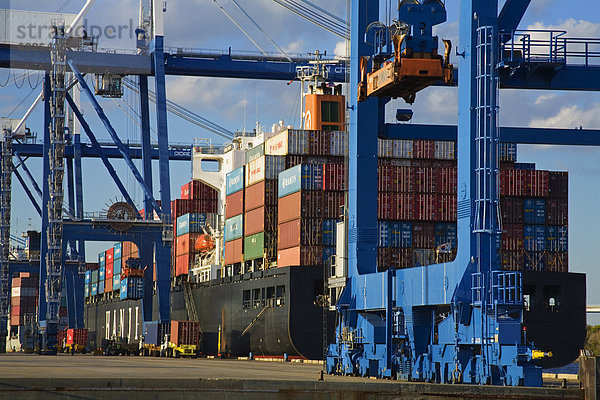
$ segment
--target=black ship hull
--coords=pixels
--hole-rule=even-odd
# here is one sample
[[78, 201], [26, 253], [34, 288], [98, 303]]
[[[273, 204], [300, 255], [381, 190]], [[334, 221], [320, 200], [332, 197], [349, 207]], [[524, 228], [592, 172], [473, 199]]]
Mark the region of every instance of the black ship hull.
[[[323, 336], [324, 318], [329, 344], [333, 338], [335, 314], [327, 311], [324, 317], [323, 308], [318, 304], [317, 297], [323, 293], [323, 269], [318, 267], [285, 267], [218, 279], [195, 285], [191, 289], [202, 332], [202, 345], [204, 354], [213, 355], [247, 356], [251, 353], [256, 356], [297, 356], [309, 359], [323, 359]], [[550, 368], [565, 365], [575, 360], [584, 344], [586, 332], [585, 274], [542, 272], [523, 272], [524, 294], [529, 296], [529, 305], [524, 314], [524, 327], [527, 341], [543, 351], [552, 351], [553, 357], [542, 360], [543, 367]], [[127, 337], [130, 343], [138, 343], [143, 332], [143, 322], [141, 300], [129, 300], [121, 301], [117, 298], [98, 301], [86, 305], [85, 320], [92, 348], [100, 346], [103, 338], [114, 336]], [[173, 288], [171, 317], [175, 320], [188, 320], [183, 287], [177, 286]], [[153, 307], [154, 319], [158, 318], [156, 302]]]

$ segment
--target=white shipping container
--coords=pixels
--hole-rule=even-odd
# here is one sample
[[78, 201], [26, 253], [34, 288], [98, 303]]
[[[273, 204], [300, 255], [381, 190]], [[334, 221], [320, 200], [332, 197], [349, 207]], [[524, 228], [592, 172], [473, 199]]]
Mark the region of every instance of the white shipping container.
[[455, 143], [452, 141], [435, 141], [434, 159], [452, 160], [456, 159], [455, 158]]
[[12, 297], [20, 297], [21, 289], [21, 287], [13, 287], [11, 292]]
[[413, 140], [393, 140], [393, 158], [413, 158]]
[[335, 155], [344, 156], [348, 154], [348, 147], [349, 145], [347, 132], [339, 131], [331, 131], [331, 137], [330, 154]]
[[275, 156], [265, 155], [251, 162], [247, 165], [245, 177], [245, 183], [246, 187], [266, 179], [278, 179], [279, 173], [285, 170], [285, 158], [280, 156]]
[[393, 144], [392, 140], [386, 139], [378, 139], [378, 156], [384, 158], [393, 158]]
[[279, 155], [296, 154], [300, 155], [309, 153], [309, 131], [301, 130], [292, 130], [290, 129], [273, 137], [265, 142], [265, 155]]

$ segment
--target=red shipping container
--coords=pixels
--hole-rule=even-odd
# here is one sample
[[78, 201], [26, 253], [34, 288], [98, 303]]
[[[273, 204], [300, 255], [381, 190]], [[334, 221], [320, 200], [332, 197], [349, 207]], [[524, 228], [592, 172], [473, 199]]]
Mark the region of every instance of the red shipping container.
[[416, 218], [416, 195], [408, 194], [402, 194], [398, 196], [397, 205], [397, 209], [396, 220], [412, 220]]
[[280, 224], [278, 227], [277, 244], [277, 249], [281, 250], [302, 245], [305, 246], [318, 246], [322, 244], [322, 219], [304, 219], [295, 220]]
[[546, 223], [549, 225], [553, 225], [568, 226], [568, 199], [553, 199], [551, 198], [546, 200]]
[[524, 226], [521, 224], [505, 224], [503, 227], [503, 231], [501, 236], [501, 240], [502, 250], [513, 251], [520, 251], [524, 249]]
[[278, 250], [277, 255], [277, 267], [296, 266], [322, 265], [323, 261], [322, 256], [322, 246], [298, 246], [282, 250]]
[[549, 172], [547, 171], [535, 170], [537, 171], [527, 171], [527, 190], [526, 195], [536, 197], [548, 197], [549, 191]]
[[189, 213], [217, 213], [218, 205], [218, 200], [214, 199], [176, 199], [171, 202], [171, 208], [172, 220], [176, 220], [176, 218]]
[[438, 185], [441, 183], [441, 170], [432, 168], [415, 168], [414, 171], [414, 188], [415, 192], [420, 193], [438, 193], [439, 191]]
[[273, 232], [276, 230], [277, 222], [277, 207], [260, 207], [245, 213], [244, 220], [244, 235], [249, 236], [264, 231]]
[[278, 184], [277, 180], [263, 180], [245, 188], [245, 198], [244, 209], [246, 212], [266, 205], [269, 206], [277, 206], [278, 198], [277, 194], [278, 190]]
[[383, 166], [379, 165], [378, 168], [378, 192], [394, 192], [392, 185], [393, 178], [394, 172], [394, 167], [390, 166]]
[[181, 188], [181, 199], [186, 199], [193, 200], [200, 199], [213, 200], [217, 200], [218, 194], [216, 190], [202, 182], [197, 180], [194, 180], [190, 182], [185, 184]]
[[76, 344], [78, 345], [85, 346], [87, 345], [88, 331], [87, 329], [66, 329], [66, 343], [70, 345]]
[[323, 164], [323, 190], [328, 191], [340, 191], [347, 190], [346, 179], [346, 172], [344, 164]]
[[549, 197], [567, 199], [568, 197], [568, 172], [559, 172], [549, 171]]
[[196, 239], [203, 234], [201, 233], [189, 233], [184, 235], [178, 236], [176, 240], [176, 246], [175, 255], [178, 256], [189, 253], [193, 254], [197, 252], [195, 248]]
[[343, 213], [343, 207], [345, 203], [345, 193], [338, 191], [328, 191], [323, 193], [323, 218], [330, 219], [339, 218]]
[[321, 191], [300, 191], [278, 199], [278, 224], [289, 221], [301, 218], [323, 218], [323, 209], [324, 193]]
[[113, 290], [113, 281], [112, 277], [110, 278], [105, 280], [105, 292], [112, 292]]
[[524, 211], [523, 206], [523, 198], [501, 196], [500, 201], [501, 206], [500, 209], [503, 223], [512, 224], [523, 224], [523, 215]]
[[414, 219], [424, 221], [435, 221], [439, 220], [438, 209], [439, 211], [439, 196], [435, 195], [427, 194], [415, 194], [415, 203], [416, 203]]
[[60, 346], [64, 346], [62, 345], [66, 344], [66, 329], [59, 329], [57, 332], [57, 344]]
[[175, 268], [175, 275], [173, 276], [177, 276], [188, 275], [189, 271], [190, 263], [190, 259], [191, 255], [189, 254], [183, 254], [181, 255], [177, 255], [176, 257]]
[[178, 346], [181, 345], [198, 345], [200, 338], [200, 331], [199, 322], [189, 321], [171, 321], [171, 325], [170, 342]]
[[239, 263], [243, 261], [243, 237], [232, 241], [226, 242], [224, 248], [224, 261], [225, 265], [229, 265]]
[[401, 195], [393, 193], [381, 192], [378, 195], [378, 219], [383, 220], [397, 220], [398, 211], [399, 211], [398, 205]]
[[428, 140], [413, 140], [413, 158], [420, 159], [433, 159], [435, 154], [435, 142]]
[[455, 195], [438, 195], [438, 204], [439, 208], [438, 213], [438, 217], [440, 221], [456, 221], [457, 215], [457, 200]]
[[113, 277], [114, 261], [113, 261], [109, 263], [106, 263], [105, 274], [106, 279], [108, 280], [108, 279]]
[[412, 240], [413, 248], [432, 249], [435, 247], [435, 227], [433, 223], [423, 222], [413, 222], [413, 235]]
[[225, 212], [225, 217], [226, 219], [242, 214], [244, 211], [244, 189], [230, 195], [226, 197]]
[[398, 269], [408, 268], [414, 266], [413, 256], [413, 252], [412, 248], [389, 248], [389, 266]]
[[455, 194], [457, 191], [457, 168], [442, 168], [440, 171], [440, 180], [438, 188], [439, 192], [445, 194]]
[[112, 247], [105, 251], [105, 262], [106, 264], [111, 263], [113, 262], [114, 256], [114, 247]]
[[137, 252], [137, 246], [132, 242], [122, 242], [122, 258], [124, 258], [133, 254]]

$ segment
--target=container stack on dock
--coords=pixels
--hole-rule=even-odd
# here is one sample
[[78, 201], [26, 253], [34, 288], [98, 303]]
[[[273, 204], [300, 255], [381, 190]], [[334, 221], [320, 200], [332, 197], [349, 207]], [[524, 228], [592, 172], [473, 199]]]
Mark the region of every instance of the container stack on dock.
[[379, 139], [378, 146], [378, 267], [405, 268], [416, 265], [427, 265], [452, 259], [456, 246], [456, 201], [456, 168], [454, 142], [446, 141], [406, 140], [393, 140]]
[[12, 282], [10, 317], [10, 326], [16, 326], [25, 325], [26, 315], [35, 315], [37, 310], [38, 298], [38, 274], [24, 273], [19, 273], [19, 275], [12, 278]]
[[[457, 246], [456, 219], [456, 185], [457, 173], [453, 141], [393, 140], [379, 139], [378, 180], [378, 232], [378, 266], [382, 269], [389, 267], [401, 268], [451, 261], [455, 256]], [[501, 143], [499, 147], [501, 209], [503, 228], [501, 240], [498, 244], [499, 257], [505, 270], [539, 270], [568, 271], [567, 242], [567, 216], [568, 176], [566, 172], [535, 171], [535, 164], [517, 162], [517, 148], [515, 144]]]
[[523, 164], [515, 163], [512, 169], [502, 171], [500, 176], [501, 204], [503, 227], [501, 257], [504, 269], [513, 270], [522, 265], [525, 270], [547, 270], [563, 272], [568, 271], [568, 172], [538, 171], [533, 164]]

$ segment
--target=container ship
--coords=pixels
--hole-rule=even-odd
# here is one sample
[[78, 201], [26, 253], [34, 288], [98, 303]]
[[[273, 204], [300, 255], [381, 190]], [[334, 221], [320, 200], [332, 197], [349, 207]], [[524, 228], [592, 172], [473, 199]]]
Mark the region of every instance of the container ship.
[[[207, 355], [250, 356], [283, 356], [322, 359], [326, 343], [332, 341], [335, 322], [334, 304], [345, 284], [347, 223], [346, 216], [348, 135], [345, 129], [345, 101], [340, 88], [321, 83], [310, 85], [304, 96], [303, 130], [278, 123], [268, 132], [241, 133], [225, 147], [193, 146], [193, 180], [183, 185], [180, 198], [171, 202], [174, 233], [171, 269], [171, 319], [199, 321], [201, 351]], [[497, 244], [498, 259], [503, 269], [522, 271], [525, 307], [523, 329], [527, 341], [554, 356], [543, 360], [543, 367], [557, 367], [576, 360], [586, 336], [585, 275], [568, 272], [568, 173], [536, 170], [534, 164], [517, 162], [517, 145], [500, 143], [500, 166], [502, 233]], [[447, 141], [378, 139], [378, 269], [409, 268], [453, 261], [457, 246], [456, 221], [456, 175], [455, 142]], [[125, 268], [139, 256], [134, 243], [121, 242], [99, 254], [98, 264], [88, 264], [85, 279], [85, 320], [90, 348], [100, 347], [103, 340], [115, 337], [134, 345], [143, 340], [145, 334], [140, 294], [130, 288], [135, 276], [126, 284]], [[205, 166], [218, 164], [218, 170]]]

